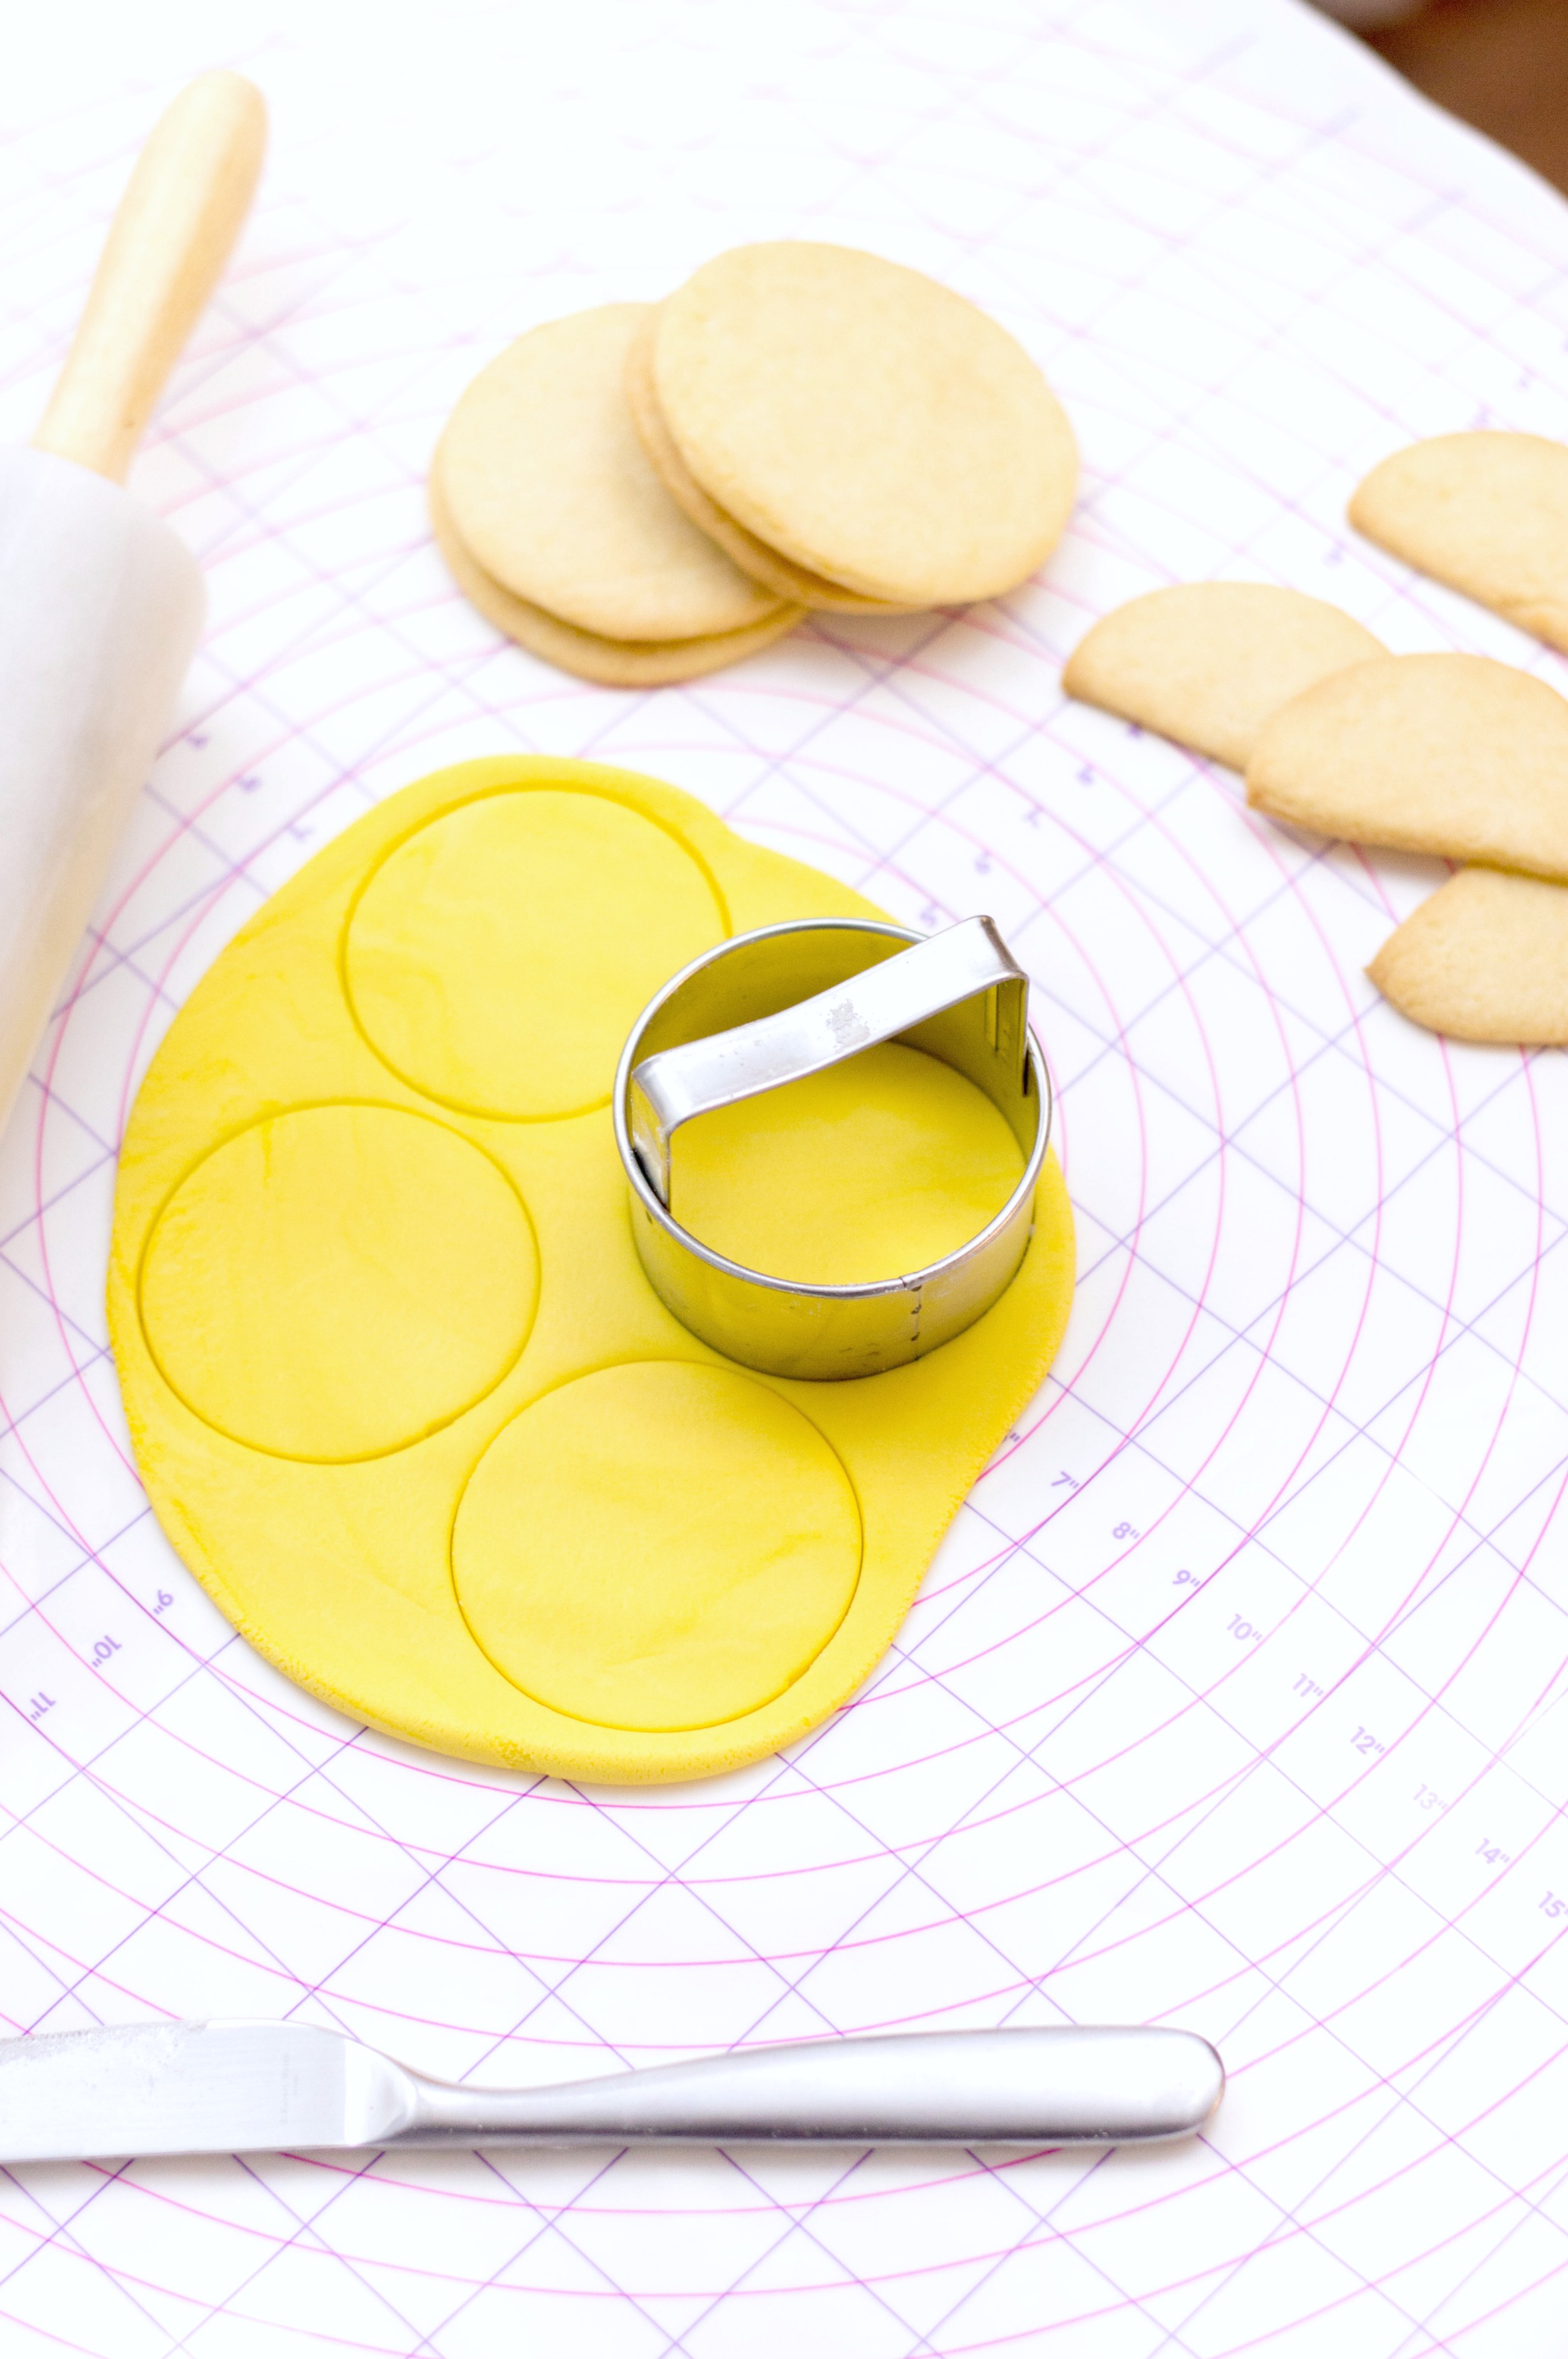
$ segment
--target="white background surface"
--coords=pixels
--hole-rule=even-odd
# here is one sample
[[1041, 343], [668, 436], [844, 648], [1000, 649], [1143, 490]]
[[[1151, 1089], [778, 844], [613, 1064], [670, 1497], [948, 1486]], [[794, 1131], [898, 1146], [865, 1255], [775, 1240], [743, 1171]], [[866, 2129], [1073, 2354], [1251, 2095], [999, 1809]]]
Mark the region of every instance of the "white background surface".
[[[1472, 647], [1565, 681], [1562, 661], [1351, 539], [1342, 509], [1360, 472], [1407, 438], [1486, 421], [1567, 433], [1568, 225], [1558, 201], [1288, 0], [885, 5], [267, 7], [16, 12], [0, 106], [0, 430], [29, 432], [137, 141], [188, 72], [223, 60], [263, 82], [278, 131], [262, 206], [135, 477], [202, 558], [214, 602], [211, 632], [75, 982], [0, 1158], [0, 2011], [15, 2031], [175, 2015], [304, 2013], [448, 2074], [520, 2082], [766, 2038], [898, 2026], [1126, 2018], [1189, 2023], [1221, 2044], [1232, 2088], [1208, 2138], [1159, 2154], [295, 2158], [17, 2170], [0, 2177], [0, 2311], [8, 2352], [243, 2359], [300, 2354], [1556, 2354], [1568, 2249], [1563, 1517], [1568, 1114], [1561, 1058], [1450, 1046], [1408, 1028], [1367, 985], [1363, 964], [1440, 869], [1293, 838], [1243, 812], [1236, 779], [1060, 698], [1060, 661], [1096, 614], [1165, 580], [1252, 575], [1334, 595], [1398, 647]], [[356, 1732], [268, 1672], [212, 1610], [152, 1523], [128, 1462], [100, 1304], [116, 1140], [136, 1078], [183, 993], [268, 891], [368, 802], [446, 761], [508, 748], [579, 752], [655, 771], [918, 923], [989, 909], [1032, 971], [1080, 1225], [1082, 1288], [1060, 1368], [958, 1520], [898, 1647], [858, 1702], [795, 1753], [723, 1783], [626, 1796], [482, 1774]], [[426, 538], [420, 477], [441, 419], [474, 367], [523, 326], [591, 301], [656, 297], [718, 246], [774, 234], [834, 236], [923, 266], [997, 311], [1043, 361], [1083, 433], [1085, 498], [1044, 578], [996, 609], [894, 624], [828, 619], [719, 679], [640, 696], [591, 690], [504, 646], [457, 600]]]

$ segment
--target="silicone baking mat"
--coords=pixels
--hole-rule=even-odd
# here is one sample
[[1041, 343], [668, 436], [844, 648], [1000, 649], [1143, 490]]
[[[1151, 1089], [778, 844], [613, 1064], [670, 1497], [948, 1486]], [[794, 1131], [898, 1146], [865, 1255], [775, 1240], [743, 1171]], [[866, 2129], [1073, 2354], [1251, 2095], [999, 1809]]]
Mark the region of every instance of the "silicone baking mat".
[[[0, 171], [0, 429], [29, 431], [135, 146], [177, 82], [218, 54], [267, 85], [278, 134], [262, 207], [136, 473], [204, 560], [214, 606], [205, 649], [0, 1161], [1, 2009], [17, 2032], [172, 2015], [297, 2015], [343, 2027], [441, 2074], [522, 2082], [823, 2032], [1110, 2018], [1189, 2024], [1223, 2048], [1231, 2092], [1207, 2137], [1149, 2154], [778, 2153], [268, 2158], [16, 2170], [0, 2177], [0, 2332], [8, 2353], [238, 2359], [310, 2354], [1557, 2354], [1568, 2287], [1568, 1897], [1565, 1527], [1568, 1110], [1562, 1058], [1444, 1044], [1382, 1006], [1361, 968], [1439, 868], [1297, 838], [1245, 814], [1235, 778], [1061, 698], [1060, 661], [1092, 616], [1166, 580], [1260, 576], [1335, 597], [1398, 647], [1474, 647], [1568, 682], [1562, 661], [1351, 538], [1341, 518], [1357, 474], [1404, 439], [1486, 421], [1568, 434], [1568, 219], [1558, 201], [1289, 0], [841, 0], [839, 5], [323, 9], [210, 1], [201, 9], [32, 11], [9, 60]], [[1083, 1280], [1062, 1364], [960, 1516], [897, 1648], [855, 1703], [793, 1752], [726, 1781], [666, 1790], [582, 1790], [473, 1770], [348, 1726], [270, 1672], [216, 1615], [158, 1533], [129, 1465], [100, 1304], [116, 1140], [138, 1077], [181, 995], [274, 886], [369, 802], [439, 764], [508, 748], [569, 752], [649, 769], [921, 925], [989, 910], [1031, 971], [1080, 1227]], [[420, 473], [445, 410], [479, 362], [528, 323], [608, 298], [653, 298], [718, 246], [776, 234], [846, 239], [924, 266], [994, 309], [1042, 359], [1083, 432], [1088, 481], [1072, 536], [1039, 582], [1003, 604], [948, 617], [816, 623], [739, 670], [652, 694], [592, 690], [505, 646], [454, 594], [424, 529]]]

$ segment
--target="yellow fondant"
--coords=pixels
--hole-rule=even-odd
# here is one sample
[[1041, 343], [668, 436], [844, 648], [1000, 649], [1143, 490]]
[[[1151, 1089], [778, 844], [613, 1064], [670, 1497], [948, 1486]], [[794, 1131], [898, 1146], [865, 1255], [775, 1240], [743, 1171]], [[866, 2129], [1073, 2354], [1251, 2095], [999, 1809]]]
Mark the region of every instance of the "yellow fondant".
[[[328, 846], [230, 943], [170, 1028], [142, 1086], [123, 1146], [108, 1297], [112, 1334], [137, 1461], [164, 1527], [225, 1614], [280, 1669], [346, 1712], [414, 1742], [477, 1759], [607, 1782], [692, 1777], [750, 1761], [801, 1735], [852, 1694], [887, 1648], [954, 1508], [1049, 1367], [1072, 1301], [1073, 1225], [1059, 1170], [1047, 1158], [1030, 1248], [1013, 1285], [977, 1325], [926, 1358], [878, 1377], [832, 1385], [735, 1371], [679, 1325], [648, 1287], [637, 1259], [605, 1098], [616, 1053], [642, 1003], [679, 965], [724, 934], [800, 917], [880, 914], [829, 878], [742, 841], [690, 798], [631, 774], [549, 757], [466, 763], [405, 789]], [[848, 1125], [829, 1176], [811, 1149], [751, 1171], [737, 1158], [760, 1240], [802, 1237], [800, 1194], [831, 1183], [872, 1246], [886, 1134]], [[528, 1321], [529, 1235], [538, 1239], [538, 1310]], [[713, 1385], [706, 1416], [681, 1387]]]
[[521, 1119], [560, 1118], [606, 1101], [624, 1040], [640, 1009], [670, 975], [728, 932], [723, 897], [699, 856], [643, 813], [611, 794], [541, 790], [485, 798], [442, 814], [397, 842], [369, 877], [348, 924], [343, 971], [352, 1003], [370, 1043], [397, 1075], [431, 1098], [464, 1112]]
[[954, 1069], [917, 1049], [885, 1043], [835, 1067], [682, 1125], [672, 1140], [670, 1209], [699, 1239], [747, 1268], [808, 1284], [862, 1284], [923, 1269], [968, 1242], [1000, 1211], [1020, 1179], [1024, 1158], [1004, 1115], [978, 1088]]
[[524, 1347], [537, 1298], [537, 1258], [527, 1214], [506, 1174], [468, 1139], [439, 1123], [386, 1106], [342, 1104], [299, 1109], [257, 1122], [210, 1152], [177, 1188], [151, 1230], [141, 1273], [141, 1316], [148, 1343], [168, 1383], [195, 1414], [234, 1439], [284, 1456], [336, 1462], [397, 1451], [463, 1413], [498, 1382]]
[[848, 1475], [816, 1426], [764, 1384], [724, 1365], [651, 1361], [602, 1370], [544, 1395], [505, 1428], [476, 1467], [458, 1510], [452, 1549], [456, 1593], [470, 1627], [490, 1658], [527, 1693], [563, 1712], [606, 1726], [643, 1730], [702, 1729], [757, 1710], [794, 1682], [829, 1639], [847, 1611], [859, 1572], [862, 1531]]

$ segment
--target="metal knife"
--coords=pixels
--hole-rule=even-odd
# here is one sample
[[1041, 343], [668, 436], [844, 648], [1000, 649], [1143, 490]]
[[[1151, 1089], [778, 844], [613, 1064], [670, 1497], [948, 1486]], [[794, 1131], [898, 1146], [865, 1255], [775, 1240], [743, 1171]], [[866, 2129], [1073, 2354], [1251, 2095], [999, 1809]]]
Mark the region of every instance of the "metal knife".
[[130, 2026], [0, 2041], [0, 2162], [298, 2149], [778, 2141], [1045, 2145], [1163, 2141], [1193, 2134], [1215, 2111], [1225, 2082], [1218, 2053], [1196, 2034], [1157, 2027], [1050, 2027], [879, 2036], [774, 2046], [516, 2093], [433, 2082], [336, 2031], [303, 2023], [223, 2021]]

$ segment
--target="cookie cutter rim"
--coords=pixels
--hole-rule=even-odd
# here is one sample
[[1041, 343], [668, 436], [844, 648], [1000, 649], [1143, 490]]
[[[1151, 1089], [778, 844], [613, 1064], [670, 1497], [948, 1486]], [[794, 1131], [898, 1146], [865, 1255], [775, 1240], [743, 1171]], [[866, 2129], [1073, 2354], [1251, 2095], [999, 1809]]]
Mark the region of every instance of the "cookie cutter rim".
[[[630, 1189], [634, 1240], [646, 1276], [669, 1310], [694, 1334], [727, 1357], [768, 1374], [820, 1381], [879, 1374], [923, 1356], [978, 1321], [1015, 1277], [1033, 1233], [1034, 1195], [1053, 1128], [1050, 1072], [1027, 1021], [1028, 983], [989, 918], [969, 919], [930, 937], [881, 920], [827, 918], [793, 920], [732, 937], [689, 962], [644, 1006], [625, 1044], [615, 1077], [612, 1111], [617, 1148]], [[936, 1263], [892, 1277], [845, 1286], [792, 1280], [749, 1268], [706, 1245], [676, 1219], [657, 1182], [668, 1182], [668, 1135], [692, 1114], [768, 1091], [890, 1038], [927, 1049], [979, 1085], [1007, 1119], [1025, 1155], [1025, 1170], [1005, 1203], [981, 1230]], [[778, 1038], [816, 1018], [826, 1022], [835, 1043], [750, 1084], [684, 1107], [668, 1125], [662, 1170], [656, 1145], [647, 1169], [637, 1145], [650, 1146], [642, 1070], [689, 1047], [713, 1051], [768, 1029]], [[679, 1002], [694, 996], [723, 1004], [712, 978], [734, 961], [744, 996], [746, 966], [773, 968], [772, 1005], [746, 1021], [681, 1030]], [[961, 937], [975, 971], [933, 1005], [929, 988], [898, 1014], [898, 1000], [912, 980], [904, 954]], [[877, 945], [800, 998], [777, 995], [779, 964], [843, 966], [831, 946]], [[877, 1004], [869, 1019], [854, 1006], [856, 981], [902, 967], [890, 999], [886, 980], [869, 995]], [[645, 1051], [660, 1021], [676, 1035]]]

